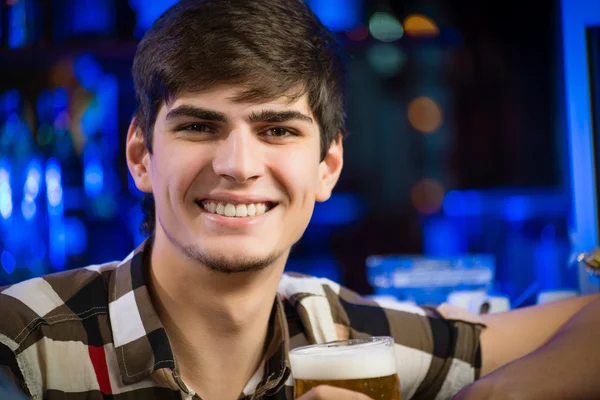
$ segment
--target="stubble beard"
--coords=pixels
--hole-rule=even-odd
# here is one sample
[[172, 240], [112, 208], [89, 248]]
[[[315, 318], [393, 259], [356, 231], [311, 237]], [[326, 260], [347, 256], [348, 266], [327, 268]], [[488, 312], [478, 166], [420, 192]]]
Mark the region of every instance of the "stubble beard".
[[166, 230], [157, 215], [157, 222], [160, 223], [163, 231], [168, 240], [176, 247], [180, 249], [189, 259], [203, 265], [209, 270], [225, 274], [233, 274], [259, 272], [266, 269], [286, 254], [286, 251], [274, 252], [262, 258], [256, 257], [228, 257], [223, 253], [215, 255], [209, 254], [209, 252], [202, 250], [200, 246], [193, 244], [184, 245]]
[[184, 254], [189, 258], [205, 266], [212, 271], [227, 274], [232, 274], [254, 272], [258, 272], [267, 268], [278, 260], [283, 254], [274, 253], [262, 258], [254, 257], [240, 257], [234, 258], [223, 255], [210, 255], [203, 251], [196, 245], [181, 246], [181, 248]]

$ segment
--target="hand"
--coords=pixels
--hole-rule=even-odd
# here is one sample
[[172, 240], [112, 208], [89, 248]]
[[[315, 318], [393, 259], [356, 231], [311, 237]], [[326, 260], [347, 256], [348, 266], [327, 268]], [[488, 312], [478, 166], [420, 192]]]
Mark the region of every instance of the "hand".
[[344, 389], [331, 386], [324, 385], [320, 385], [312, 389], [296, 400], [373, 400], [372, 398], [364, 394]]

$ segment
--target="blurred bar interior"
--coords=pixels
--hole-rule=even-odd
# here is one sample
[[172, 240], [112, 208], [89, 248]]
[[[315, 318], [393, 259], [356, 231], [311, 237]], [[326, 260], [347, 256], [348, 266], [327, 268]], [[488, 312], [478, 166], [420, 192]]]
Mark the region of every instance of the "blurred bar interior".
[[[337, 32], [349, 55], [348, 124], [350, 135], [345, 144], [345, 169], [332, 199], [317, 206], [311, 224], [289, 260], [288, 270], [331, 278], [361, 293], [420, 304], [447, 301], [478, 310], [486, 299], [491, 312], [518, 307], [576, 293], [598, 291], [598, 280], [577, 263], [575, 255], [598, 246], [598, 155], [600, 120], [600, 2], [596, 0], [503, 1], [383, 0], [306, 0], [327, 26]], [[0, 286], [44, 274], [125, 257], [140, 241], [140, 194], [130, 180], [124, 160], [124, 138], [135, 104], [130, 70], [137, 39], [174, 0], [0, 0]]]

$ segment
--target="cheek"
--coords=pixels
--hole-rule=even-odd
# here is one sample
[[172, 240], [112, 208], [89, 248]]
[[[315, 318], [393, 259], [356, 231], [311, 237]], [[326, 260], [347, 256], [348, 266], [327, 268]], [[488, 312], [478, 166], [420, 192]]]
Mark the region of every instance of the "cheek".
[[319, 174], [319, 163], [318, 158], [313, 156], [312, 152], [304, 151], [292, 151], [288, 152], [282, 152], [271, 159], [271, 165], [275, 166], [273, 170], [277, 180], [281, 182], [292, 197], [292, 200], [310, 201], [314, 201], [314, 195], [318, 186]]
[[175, 196], [180, 197], [187, 191], [194, 181], [197, 172], [201, 168], [202, 160], [198, 153], [193, 151], [187, 146], [177, 146], [171, 143], [162, 147], [160, 151], [156, 152], [152, 161], [151, 172], [151, 176], [154, 192], [168, 193], [169, 198]]

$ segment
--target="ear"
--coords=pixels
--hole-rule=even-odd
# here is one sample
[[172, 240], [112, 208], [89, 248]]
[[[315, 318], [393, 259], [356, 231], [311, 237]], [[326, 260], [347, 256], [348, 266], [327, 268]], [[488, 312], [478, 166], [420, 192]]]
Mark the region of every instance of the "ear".
[[128, 131], [126, 145], [126, 156], [128, 168], [138, 189], [143, 192], [148, 193], [152, 193], [152, 187], [150, 173], [150, 154], [145, 143], [144, 136], [139, 127], [135, 118], [134, 118], [130, 124]]
[[320, 164], [319, 169], [319, 186], [316, 195], [316, 201], [323, 202], [329, 199], [333, 189], [338, 180], [342, 170], [343, 164], [343, 152], [342, 135], [340, 133], [335, 141], [332, 142], [324, 159]]

